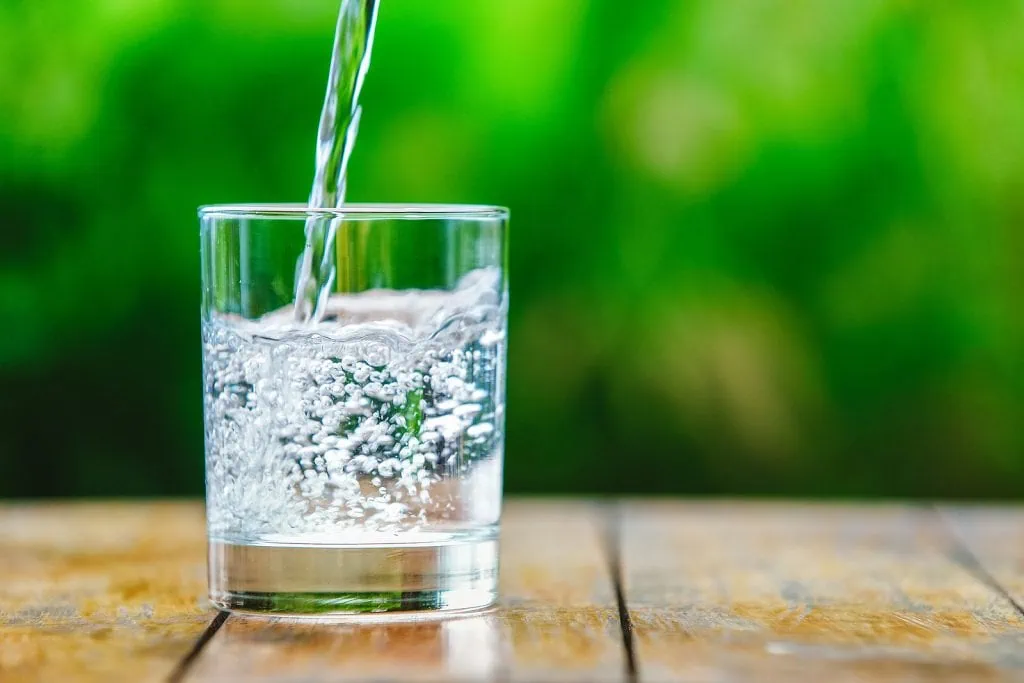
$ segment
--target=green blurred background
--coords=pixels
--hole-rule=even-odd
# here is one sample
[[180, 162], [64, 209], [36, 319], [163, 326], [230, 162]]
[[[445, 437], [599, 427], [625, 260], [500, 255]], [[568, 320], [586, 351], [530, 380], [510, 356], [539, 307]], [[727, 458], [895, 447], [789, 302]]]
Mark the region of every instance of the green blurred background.
[[[604, 0], [383, 0], [374, 64], [365, 91], [362, 135], [350, 170], [352, 200], [498, 203], [513, 207], [511, 341], [506, 484], [511, 492], [562, 492], [1014, 497], [1024, 491], [1024, 6], [1013, 2], [644, 0], [631, 6]], [[241, 201], [301, 201], [309, 194], [315, 137], [338, 2], [329, 0], [1, 0], [0, 25], [0, 496], [199, 494], [203, 482], [197, 205]]]

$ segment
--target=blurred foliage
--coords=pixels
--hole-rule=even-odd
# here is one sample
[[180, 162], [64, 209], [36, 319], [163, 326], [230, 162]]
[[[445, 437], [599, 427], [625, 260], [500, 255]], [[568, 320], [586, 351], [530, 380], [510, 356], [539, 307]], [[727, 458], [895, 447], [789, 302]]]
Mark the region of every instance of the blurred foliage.
[[[1024, 479], [1024, 123], [1024, 4], [1007, 0], [964, 3], [801, 0], [784, 3], [645, 0], [642, 13], [605, 0], [384, 0], [350, 189], [353, 200], [501, 203], [514, 209], [507, 485], [510, 491], [1016, 496]], [[302, 201], [307, 195], [337, 3], [332, 0], [4, 0], [0, 5], [0, 495], [197, 493], [203, 487], [196, 206], [219, 201]]]

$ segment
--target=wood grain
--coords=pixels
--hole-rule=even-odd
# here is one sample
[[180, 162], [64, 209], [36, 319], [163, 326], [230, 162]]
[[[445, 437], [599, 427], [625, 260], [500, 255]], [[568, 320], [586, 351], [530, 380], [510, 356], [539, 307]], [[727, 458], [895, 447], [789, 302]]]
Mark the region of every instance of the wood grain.
[[260, 681], [366, 681], [616, 681], [624, 679], [625, 666], [613, 587], [601, 538], [602, 519], [594, 506], [580, 503], [516, 503], [507, 506], [502, 533], [501, 607], [490, 613], [457, 619], [406, 622], [373, 620], [343, 623], [250, 619], [232, 616], [205, 649], [188, 676], [189, 681], [253, 680]]
[[622, 562], [626, 597], [635, 633], [639, 678], [644, 681], [820, 680], [837, 681], [939, 680], [1024, 680], [1024, 623], [1011, 604], [949, 558], [948, 536], [930, 511], [903, 507], [852, 507], [806, 504], [751, 504], [722, 502], [703, 504], [625, 504], [621, 525]]
[[188, 651], [211, 618], [205, 602], [205, 532], [201, 504], [171, 504], [123, 505], [112, 504], [0, 505], [0, 681], [55, 681], [164, 680]]
[[972, 555], [963, 560], [969, 567], [972, 561], [976, 561], [983, 573], [1014, 600], [1019, 610], [1024, 609], [1024, 510], [1014, 507], [974, 506], [942, 507], [940, 513], [953, 532], [956, 541]]
[[[622, 504], [619, 528], [623, 587], [632, 626], [640, 681], [888, 681], [893, 680], [1024, 681], [1024, 618], [1003, 593], [1024, 604], [1024, 509], [952, 507], [937, 514], [923, 507], [792, 504], [635, 502]], [[601, 530], [607, 518], [599, 507], [585, 503], [513, 502], [506, 513], [502, 549], [502, 606], [491, 613], [458, 619], [407, 622], [371, 620], [336, 624], [229, 618], [187, 671], [188, 680], [616, 681], [628, 678], [615, 592]], [[205, 607], [205, 537], [201, 504], [0, 505], [0, 681], [164, 680], [192, 649], [214, 614]]]

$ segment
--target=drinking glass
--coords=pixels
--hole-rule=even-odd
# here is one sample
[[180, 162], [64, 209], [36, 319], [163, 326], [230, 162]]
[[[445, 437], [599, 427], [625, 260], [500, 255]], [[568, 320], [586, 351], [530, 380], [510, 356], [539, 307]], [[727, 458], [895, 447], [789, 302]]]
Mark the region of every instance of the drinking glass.
[[496, 601], [504, 430], [507, 309], [507, 209], [486, 206], [353, 204], [329, 211], [289, 205], [214, 206], [201, 208], [202, 320], [210, 600], [220, 609], [261, 613], [316, 614], [476, 609]]

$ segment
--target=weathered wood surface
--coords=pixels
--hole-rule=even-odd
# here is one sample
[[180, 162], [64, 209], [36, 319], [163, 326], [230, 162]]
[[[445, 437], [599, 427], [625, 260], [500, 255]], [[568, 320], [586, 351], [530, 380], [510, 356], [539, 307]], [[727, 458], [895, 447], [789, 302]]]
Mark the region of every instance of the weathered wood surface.
[[200, 504], [97, 505], [0, 505], [0, 681], [150, 680], [373, 681], [741, 681], [1024, 680], [1024, 618], [1012, 601], [1024, 598], [1024, 512], [1018, 509], [843, 506], [815, 504], [626, 502], [617, 504], [514, 502], [507, 507], [502, 542], [502, 606], [490, 613], [456, 619], [398, 622], [367, 619], [338, 624], [219, 617], [205, 606], [205, 545]]
[[794, 680], [867, 681], [910, 680], [1024, 680], [1024, 621], [1013, 605], [955, 561], [956, 547], [938, 515], [926, 508], [722, 503], [714, 504], [632, 504], [623, 511], [621, 523], [624, 589], [634, 630], [640, 681]]
[[965, 565], [974, 566], [981, 579], [992, 584], [996, 590], [1005, 592], [1016, 604], [1020, 610], [1024, 610], [1024, 513], [1013, 507], [958, 506], [941, 508], [940, 513], [954, 537], [965, 553], [961, 560]]
[[109, 504], [16, 505], [0, 506], [0, 681], [65, 681], [164, 680], [192, 648], [211, 618], [206, 602], [204, 522], [202, 507], [194, 503], [137, 505]]
[[397, 623], [364, 622], [340, 624], [230, 618], [212, 640], [190, 672], [189, 681], [221, 681], [233, 676], [257, 681], [314, 680], [349, 681], [622, 681], [626, 667], [613, 585], [601, 537], [602, 520], [595, 506], [586, 504], [513, 503], [506, 508], [501, 547], [501, 607], [489, 614], [455, 619]]

